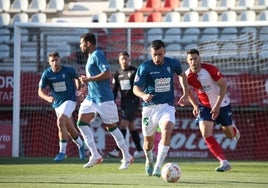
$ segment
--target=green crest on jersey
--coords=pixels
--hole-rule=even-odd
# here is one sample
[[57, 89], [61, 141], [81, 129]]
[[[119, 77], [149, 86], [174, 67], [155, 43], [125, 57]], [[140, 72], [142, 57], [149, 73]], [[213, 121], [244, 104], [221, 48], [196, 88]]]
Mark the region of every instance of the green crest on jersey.
[[142, 124], [144, 126], [148, 126], [149, 119], [146, 117], [144, 119], [143, 117]]

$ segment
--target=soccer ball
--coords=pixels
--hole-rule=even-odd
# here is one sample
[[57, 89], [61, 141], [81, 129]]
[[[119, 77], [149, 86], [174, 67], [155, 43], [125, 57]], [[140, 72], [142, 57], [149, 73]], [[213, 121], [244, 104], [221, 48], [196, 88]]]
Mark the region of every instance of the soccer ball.
[[162, 168], [161, 172], [161, 176], [165, 181], [170, 183], [174, 183], [178, 181], [181, 175], [181, 171], [179, 165], [175, 163], [169, 163], [165, 164]]

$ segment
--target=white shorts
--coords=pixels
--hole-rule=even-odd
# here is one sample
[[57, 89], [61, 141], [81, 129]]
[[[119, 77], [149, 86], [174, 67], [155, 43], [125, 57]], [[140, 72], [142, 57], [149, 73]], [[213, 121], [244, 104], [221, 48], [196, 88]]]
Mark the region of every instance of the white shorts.
[[114, 101], [109, 101], [101, 103], [93, 103], [93, 102], [86, 99], [81, 103], [79, 110], [79, 114], [82, 114], [95, 113], [96, 116], [98, 113], [104, 123], [107, 124], [111, 124], [116, 123], [119, 121], [118, 110], [116, 105]]
[[144, 136], [150, 136], [154, 134], [159, 124], [160, 129], [162, 129], [161, 127], [164, 122], [168, 122], [169, 121], [175, 124], [175, 107], [167, 104], [161, 104], [157, 105], [152, 105], [144, 107], [143, 106], [142, 113], [142, 132]]
[[55, 108], [55, 111], [58, 118], [59, 116], [59, 115], [63, 114], [69, 117], [69, 119], [72, 115], [72, 114], [76, 107], [76, 103], [75, 101], [67, 100], [58, 107]]

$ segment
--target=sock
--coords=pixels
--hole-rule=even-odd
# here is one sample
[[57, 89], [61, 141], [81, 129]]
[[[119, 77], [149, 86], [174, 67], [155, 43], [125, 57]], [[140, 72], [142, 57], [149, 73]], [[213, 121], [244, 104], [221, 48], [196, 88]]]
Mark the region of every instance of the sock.
[[72, 140], [79, 148], [83, 146], [83, 142], [79, 136], [77, 136], [77, 137], [72, 139]]
[[157, 159], [155, 164], [155, 168], [160, 168], [161, 170], [162, 165], [165, 160], [169, 150], [170, 146], [166, 146], [161, 144], [160, 142], [158, 146], [158, 150]]
[[141, 146], [139, 132], [136, 130], [132, 131], [130, 131], [131, 136], [134, 143], [136, 147], [137, 151], [142, 151], [142, 147]]
[[205, 141], [210, 151], [217, 159], [221, 161], [226, 160], [222, 149], [221, 147], [216, 140], [214, 136], [210, 136], [210, 137], [205, 138]]
[[155, 135], [154, 147], [154, 149], [155, 147], [154, 152], [157, 157], [158, 151], [158, 145], [161, 139], [161, 135], [162, 137], [161, 132], [156, 132]]
[[59, 143], [59, 153], [66, 153], [67, 141], [65, 140], [60, 140]]
[[83, 137], [86, 144], [90, 151], [92, 157], [96, 157], [97, 158], [101, 156], [98, 151], [95, 143], [93, 134], [89, 126], [78, 126], [78, 128], [80, 131]]
[[123, 159], [129, 159], [131, 156], [128, 151], [128, 147], [123, 136], [123, 135], [120, 130], [116, 127], [117, 128], [113, 128], [109, 130], [108, 130], [113, 137], [117, 145], [121, 151], [122, 153]]
[[[125, 139], [127, 131], [126, 129], [120, 129], [121, 132], [124, 138]], [[115, 149], [119, 151], [121, 149], [116, 145]]]
[[150, 163], [153, 164], [153, 150], [146, 151], [144, 150], [145, 155], [146, 159], [146, 163]]

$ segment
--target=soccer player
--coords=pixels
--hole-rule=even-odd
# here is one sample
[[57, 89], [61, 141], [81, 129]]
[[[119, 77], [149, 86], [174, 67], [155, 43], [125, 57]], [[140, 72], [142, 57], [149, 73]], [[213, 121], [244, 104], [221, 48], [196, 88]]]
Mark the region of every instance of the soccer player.
[[[178, 75], [181, 86], [182, 86], [183, 94], [177, 103], [184, 106], [188, 101], [188, 86], [185, 74], [179, 61], [164, 56], [166, 52], [164, 42], [160, 40], [154, 40], [151, 44], [151, 59], [144, 62], [138, 67], [134, 82], [133, 92], [136, 95], [142, 99], [142, 131], [144, 138], [144, 143], [143, 147], [146, 159], [145, 166], [145, 171], [148, 176], [155, 176], [160, 177], [162, 164], [166, 157], [170, 147], [171, 135], [175, 122], [175, 109], [174, 104], [175, 100], [174, 93], [174, 74]], [[156, 163], [154, 164], [153, 154], [155, 135], [158, 125], [161, 131], [161, 139], [158, 148]]]
[[109, 65], [104, 54], [104, 52], [96, 47], [96, 37], [94, 33], [88, 33], [81, 36], [80, 41], [80, 48], [82, 52], [88, 54], [88, 59], [85, 68], [86, 75], [81, 75], [79, 78], [82, 84], [87, 84], [88, 88], [88, 93], [85, 99], [81, 104], [79, 109], [77, 125], [84, 138], [85, 142], [90, 150], [91, 155], [87, 164], [84, 165], [84, 168], [88, 168], [100, 163], [103, 161], [103, 158], [98, 151], [95, 143], [93, 134], [89, 126], [90, 122], [94, 119], [94, 117], [98, 114], [102, 120], [106, 128], [113, 137], [117, 145], [120, 149], [122, 153], [122, 157], [121, 164], [119, 168], [121, 170], [128, 169], [129, 165], [135, 160], [130, 154], [125, 140], [121, 132], [116, 124], [119, 120], [117, 107], [114, 101], [114, 97], [112, 89], [110, 83], [110, 76]]
[[[38, 95], [43, 99], [52, 104], [52, 106], [55, 110], [57, 117], [57, 122], [59, 141], [59, 153], [54, 159], [55, 162], [60, 162], [65, 158], [66, 154], [66, 149], [68, 137], [69, 136], [71, 137], [74, 143], [78, 146], [80, 159], [83, 160], [85, 155], [84, 146], [83, 142], [79, 136], [77, 130], [74, 125], [72, 114], [76, 107], [76, 91], [79, 86], [78, 74], [76, 73], [75, 69], [71, 67], [63, 66], [61, 63], [60, 57], [58, 52], [53, 52], [48, 55], [48, 62], [50, 66], [43, 72], [39, 83]], [[50, 92], [46, 89], [49, 88]]]
[[[135, 121], [140, 102], [139, 98], [133, 94], [133, 84], [136, 71], [135, 67], [130, 65], [130, 58], [128, 52], [120, 52], [118, 59], [120, 67], [120, 70], [116, 71], [114, 75], [113, 82], [114, 86], [113, 91], [115, 99], [116, 101], [118, 91], [120, 91], [121, 103], [121, 116], [120, 129], [125, 139], [127, 131], [127, 127], [128, 128], [133, 141], [136, 147], [136, 151], [134, 153], [134, 158], [139, 158], [144, 157], [144, 153], [141, 144], [140, 136], [135, 124]], [[109, 155], [113, 157], [120, 157], [120, 151], [117, 146], [113, 151], [109, 152]]]
[[186, 59], [189, 66], [185, 73], [189, 84], [193, 89], [199, 101], [198, 103], [195, 100], [194, 94], [190, 89], [189, 94], [189, 100], [193, 107], [193, 115], [196, 117], [199, 124], [200, 131], [208, 147], [211, 152], [220, 162], [220, 166], [214, 169], [219, 172], [223, 172], [231, 169], [231, 165], [226, 159], [221, 147], [213, 135], [213, 130], [215, 122], [221, 125], [223, 131], [229, 139], [239, 139], [240, 135], [238, 130], [232, 121], [232, 113], [230, 104], [230, 100], [226, 94], [227, 86], [224, 80], [221, 72], [213, 65], [202, 62], [197, 49], [190, 49], [187, 53], [187, 57]]

